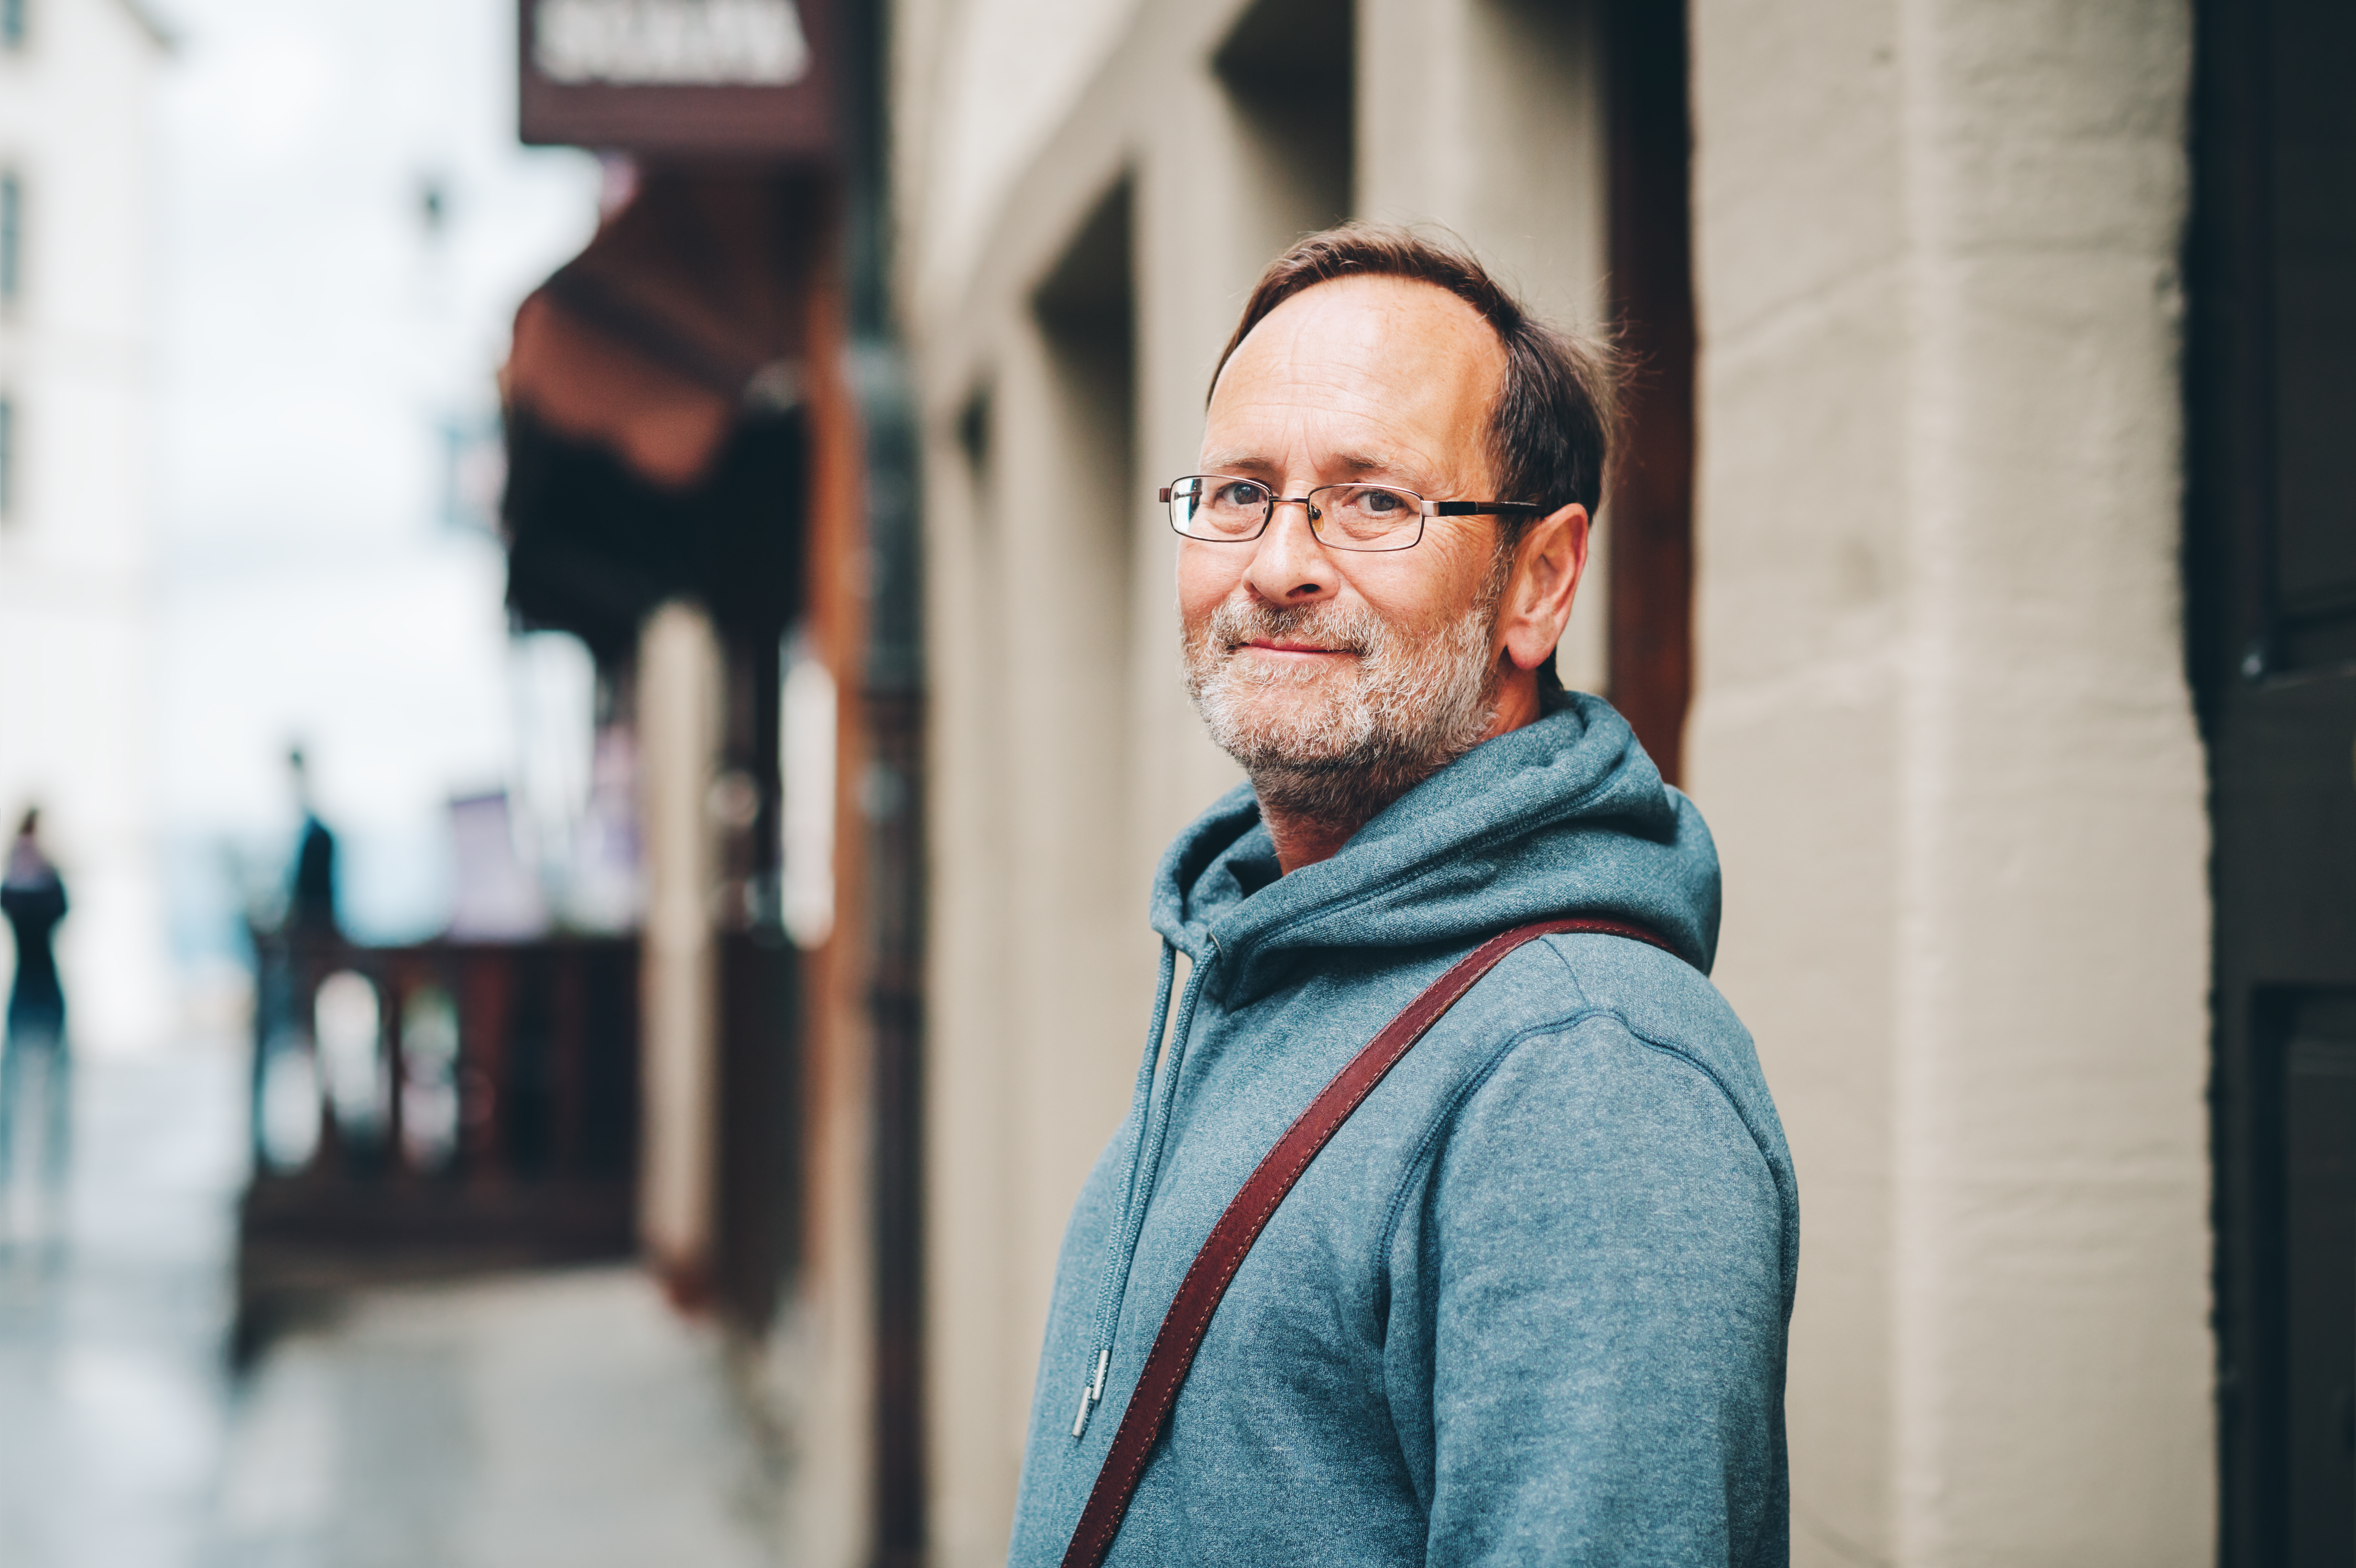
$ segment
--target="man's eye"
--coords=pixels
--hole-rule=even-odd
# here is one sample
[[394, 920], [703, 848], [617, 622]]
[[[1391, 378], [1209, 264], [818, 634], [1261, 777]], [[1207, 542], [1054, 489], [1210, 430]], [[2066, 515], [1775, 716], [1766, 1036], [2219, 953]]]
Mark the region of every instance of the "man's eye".
[[1365, 520], [1390, 520], [1407, 514], [1410, 509], [1407, 498], [1398, 493], [1377, 487], [1341, 488], [1333, 493], [1333, 506]]
[[1260, 486], [1251, 483], [1237, 482], [1222, 486], [1215, 493], [1214, 501], [1215, 505], [1243, 508], [1258, 508], [1266, 505], [1267, 492]]

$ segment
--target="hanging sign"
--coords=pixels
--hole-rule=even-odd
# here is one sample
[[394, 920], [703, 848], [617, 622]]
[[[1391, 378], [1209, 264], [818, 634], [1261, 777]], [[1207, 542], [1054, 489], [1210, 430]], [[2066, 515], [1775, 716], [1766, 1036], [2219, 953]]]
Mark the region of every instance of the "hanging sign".
[[838, 144], [830, 0], [520, 0], [520, 130], [523, 142], [652, 154], [753, 155], [792, 160], [824, 158]]

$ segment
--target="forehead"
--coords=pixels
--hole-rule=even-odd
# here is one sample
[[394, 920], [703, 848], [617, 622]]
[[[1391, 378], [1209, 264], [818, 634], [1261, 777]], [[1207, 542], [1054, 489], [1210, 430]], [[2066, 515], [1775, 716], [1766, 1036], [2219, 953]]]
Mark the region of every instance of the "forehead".
[[1436, 285], [1395, 277], [1341, 279], [1314, 285], [1287, 300], [1254, 326], [1219, 376], [1206, 420], [1205, 452], [1277, 457], [1269, 446], [1387, 451], [1427, 462], [1478, 443], [1505, 368], [1505, 353], [1493, 329], [1472, 306]]

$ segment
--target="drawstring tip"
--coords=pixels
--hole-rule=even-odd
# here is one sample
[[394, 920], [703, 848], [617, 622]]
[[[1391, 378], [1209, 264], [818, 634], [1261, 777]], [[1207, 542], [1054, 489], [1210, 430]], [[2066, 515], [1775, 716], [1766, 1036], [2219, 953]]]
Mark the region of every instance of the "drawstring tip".
[[1091, 1379], [1084, 1389], [1072, 1433], [1074, 1439], [1082, 1437], [1095, 1404], [1100, 1400], [1108, 1364], [1110, 1349], [1108, 1346], [1100, 1349]]

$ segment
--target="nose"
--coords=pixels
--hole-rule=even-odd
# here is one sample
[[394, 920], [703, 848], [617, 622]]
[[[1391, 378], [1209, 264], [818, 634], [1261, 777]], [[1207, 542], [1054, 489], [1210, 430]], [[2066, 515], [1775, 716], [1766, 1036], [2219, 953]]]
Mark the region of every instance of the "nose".
[[1307, 603], [1333, 597], [1338, 585], [1332, 558], [1316, 538], [1311, 526], [1312, 513], [1305, 497], [1280, 498], [1265, 532], [1259, 537], [1246, 580], [1263, 601], [1279, 605]]

